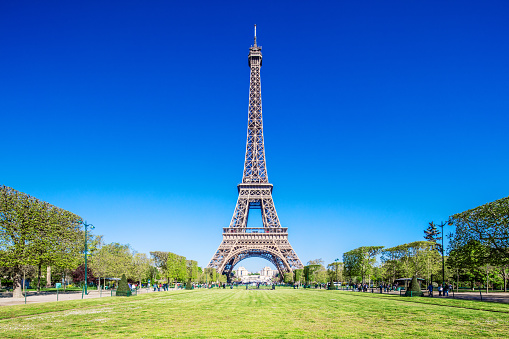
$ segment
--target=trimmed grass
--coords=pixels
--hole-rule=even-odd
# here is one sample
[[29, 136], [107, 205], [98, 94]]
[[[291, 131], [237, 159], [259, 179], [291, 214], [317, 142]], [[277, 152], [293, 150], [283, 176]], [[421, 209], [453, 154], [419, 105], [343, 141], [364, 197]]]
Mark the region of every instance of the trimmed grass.
[[4, 307], [0, 308], [0, 338], [70, 338], [74, 337], [143, 338], [259, 338], [386, 338], [417, 337], [435, 338], [492, 337], [507, 337], [509, 330], [509, 305], [449, 299], [413, 298], [341, 291], [281, 289], [277, 290], [214, 289], [208, 290], [176, 291], [153, 293], [128, 298], [123, 297], [81, 300]]

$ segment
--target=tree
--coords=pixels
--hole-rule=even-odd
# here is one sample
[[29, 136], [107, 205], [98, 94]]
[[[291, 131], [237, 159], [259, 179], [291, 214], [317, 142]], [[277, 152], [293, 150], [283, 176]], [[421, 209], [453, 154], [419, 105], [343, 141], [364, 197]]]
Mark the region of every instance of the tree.
[[333, 280], [337, 282], [341, 281], [342, 278], [343, 264], [342, 262], [335, 261], [335, 262], [328, 264], [327, 269], [332, 272], [333, 272]]
[[14, 290], [13, 297], [21, 297], [21, 275], [23, 268], [33, 264], [38, 267], [39, 288], [40, 286], [41, 267], [55, 262], [63, 267], [72, 268], [77, 267], [78, 262], [73, 262], [73, 265], [67, 265], [66, 261], [70, 255], [74, 255], [78, 246], [80, 217], [70, 212], [63, 210], [6, 186], [0, 186], [0, 265], [13, 268], [13, 284]]
[[166, 273], [167, 279], [168, 277], [168, 282], [177, 280], [179, 277], [179, 272], [181, 264], [181, 259], [182, 257], [174, 253], [170, 252], [168, 252], [166, 265], [167, 263]]
[[458, 214], [451, 216], [449, 223], [456, 226], [456, 231], [451, 240], [453, 247], [459, 247], [465, 244], [470, 240], [478, 241], [482, 245], [491, 248], [495, 254], [502, 258], [509, 259], [509, 196]]
[[135, 253], [133, 257], [133, 274], [137, 279], [138, 282], [139, 280], [139, 286], [141, 286], [141, 282], [143, 277], [145, 277], [148, 273], [150, 268], [151, 262], [151, 261], [147, 256], [145, 253]]
[[396, 278], [396, 274], [412, 277], [421, 274], [430, 274], [430, 270], [438, 267], [440, 259], [440, 255], [435, 250], [435, 243], [427, 241], [417, 241], [411, 243], [399, 245], [391, 248], [384, 249], [381, 256], [382, 262], [391, 273], [394, 279]]
[[125, 273], [124, 275], [123, 273], [121, 279], [119, 282], [118, 287], [116, 291], [116, 296], [131, 296], [131, 291], [128, 284]]
[[324, 261], [320, 258], [319, 259], [315, 259], [311, 260], [308, 261], [307, 265], [322, 265], [322, 266], [324, 265]]
[[435, 244], [437, 250], [441, 253], [442, 253], [442, 247], [439, 241], [443, 239], [440, 235], [441, 233], [438, 229], [434, 222], [429, 222], [429, 224], [428, 228], [424, 231], [425, 235], [424, 237], [426, 240]]
[[179, 258], [179, 263], [177, 267], [177, 281], [181, 282], [185, 282], [186, 281], [188, 277], [187, 266], [187, 261], [185, 257], [181, 256]]
[[313, 282], [317, 282], [317, 272], [319, 272], [323, 267], [322, 265], [314, 264], [310, 264], [312, 265], [307, 265], [305, 266], [303, 271], [304, 277], [306, 284], [309, 284]]
[[101, 276], [117, 277], [121, 277], [124, 273], [127, 277], [137, 279], [138, 277], [134, 274], [133, 265], [133, 257], [129, 245], [124, 245], [117, 243], [104, 244], [92, 257], [90, 264], [92, 268], [96, 273], [100, 272]]
[[284, 282], [287, 284], [289, 284], [293, 282], [293, 273], [291, 272], [285, 272], [284, 275]]
[[303, 275], [303, 269], [295, 269], [294, 272], [294, 281], [299, 284], [302, 283]]
[[345, 274], [351, 278], [355, 276], [360, 276], [363, 284], [365, 276], [369, 276], [376, 261], [376, 256], [380, 253], [384, 246], [363, 246], [350, 251], [343, 254], [343, 259]]
[[423, 294], [420, 286], [416, 276], [415, 275], [412, 279], [409, 289], [405, 292], [405, 296], [415, 297], [416, 296], [423, 296]]
[[217, 271], [213, 268], [206, 268], [204, 269], [204, 273], [206, 277], [206, 279], [205, 277], [206, 282], [216, 282], [217, 280]]
[[187, 279], [188, 277], [189, 282], [195, 282], [198, 276], [198, 270], [197, 261], [191, 260], [187, 260], [186, 263]]
[[[447, 261], [458, 270], [460, 267], [466, 269], [472, 277], [472, 279], [479, 279], [478, 275], [479, 265], [485, 265], [481, 272], [486, 272], [486, 267], [492, 266], [498, 268], [504, 280], [504, 289], [508, 288], [506, 282], [507, 275], [506, 271], [509, 266], [509, 196], [454, 215], [450, 217], [449, 223], [456, 226], [456, 231], [451, 237], [450, 243], [452, 259]], [[466, 259], [461, 259], [459, 255], [465, 251]]]
[[[79, 266], [72, 273], [72, 278], [74, 283], [76, 284], [80, 284], [85, 281], [85, 265], [83, 264]], [[87, 265], [87, 282], [92, 281], [96, 279], [90, 266]]]
[[[461, 269], [464, 280], [465, 279], [471, 281], [471, 286], [474, 290], [475, 282], [483, 280], [484, 266], [489, 263], [491, 255], [489, 247], [485, 246], [477, 240], [472, 239], [460, 246], [456, 246], [452, 248], [447, 259], [448, 266], [457, 270], [458, 276]], [[459, 245], [457, 244], [451, 243], [454, 245]]]
[[156, 251], [154, 251], [149, 253], [152, 257], [155, 265], [160, 271], [162, 275], [162, 276], [166, 277], [168, 284], [170, 278], [167, 271], [168, 267], [168, 256], [170, 252]]

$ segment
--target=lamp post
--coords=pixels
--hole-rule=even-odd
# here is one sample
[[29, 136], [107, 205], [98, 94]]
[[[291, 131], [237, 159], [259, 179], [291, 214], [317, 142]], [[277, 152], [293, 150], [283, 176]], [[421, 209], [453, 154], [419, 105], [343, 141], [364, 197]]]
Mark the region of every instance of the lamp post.
[[333, 261], [335, 262], [336, 278], [336, 282], [338, 283], [338, 267], [339, 263], [338, 265], [339, 259], [337, 258]]
[[87, 227], [90, 227], [91, 230], [95, 228], [92, 224], [89, 224], [85, 221], [81, 223], [84, 225], [85, 231], [85, 249], [84, 253], [85, 263], [85, 292], [86, 296], [88, 294], [87, 287], [88, 284], [87, 279], [87, 270], [88, 272], [87, 265], [87, 250], [88, 252], [87, 243]]
[[450, 221], [446, 222], [448, 223], [443, 222], [442, 221], [440, 225], [437, 226], [441, 227], [441, 236], [442, 244], [441, 248], [442, 262], [442, 284], [445, 284], [445, 270], [444, 251], [444, 236], [443, 229], [445, 225], [452, 225], [452, 222]]

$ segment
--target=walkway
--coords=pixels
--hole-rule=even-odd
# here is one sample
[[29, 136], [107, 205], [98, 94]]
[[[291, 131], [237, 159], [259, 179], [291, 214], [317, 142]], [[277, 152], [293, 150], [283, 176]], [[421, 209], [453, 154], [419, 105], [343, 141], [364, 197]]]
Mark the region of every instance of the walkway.
[[[46, 302], [50, 302], [57, 301], [57, 293], [42, 292], [39, 295], [35, 292], [28, 292], [26, 300], [26, 304], [30, 304]], [[12, 292], [8, 297], [5, 292], [0, 299], [0, 306], [7, 306], [14, 305], [25, 304], [25, 298], [12, 298]], [[58, 301], [75, 300], [82, 299], [82, 293], [81, 291], [77, 292], [73, 291], [73, 292], [58, 293]], [[109, 297], [111, 296], [111, 290], [103, 290], [102, 292], [95, 290], [91, 290], [88, 295], [84, 295], [83, 299], [89, 299]], [[153, 289], [142, 288], [138, 290], [138, 294], [153, 293], [158, 293], [153, 291]]]

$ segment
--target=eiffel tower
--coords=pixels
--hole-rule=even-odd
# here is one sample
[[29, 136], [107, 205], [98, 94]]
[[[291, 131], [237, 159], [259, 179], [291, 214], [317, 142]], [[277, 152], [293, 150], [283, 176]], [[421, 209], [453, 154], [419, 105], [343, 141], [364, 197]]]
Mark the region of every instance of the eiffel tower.
[[[238, 262], [249, 257], [261, 257], [271, 262], [278, 269], [281, 278], [285, 272], [290, 272], [304, 267], [289, 242], [287, 228], [281, 227], [272, 197], [273, 185], [269, 183], [267, 173], [264, 146], [262, 112], [260, 71], [262, 60], [261, 46], [256, 45], [256, 24], [254, 30], [254, 45], [250, 47], [248, 62], [250, 69], [250, 83], [247, 140], [245, 160], [242, 183], [238, 185], [238, 200], [229, 227], [223, 228], [223, 240], [207, 267], [216, 269], [218, 273], [227, 275], [229, 281], [233, 269]], [[250, 209], [261, 209], [263, 227], [247, 227]]]

